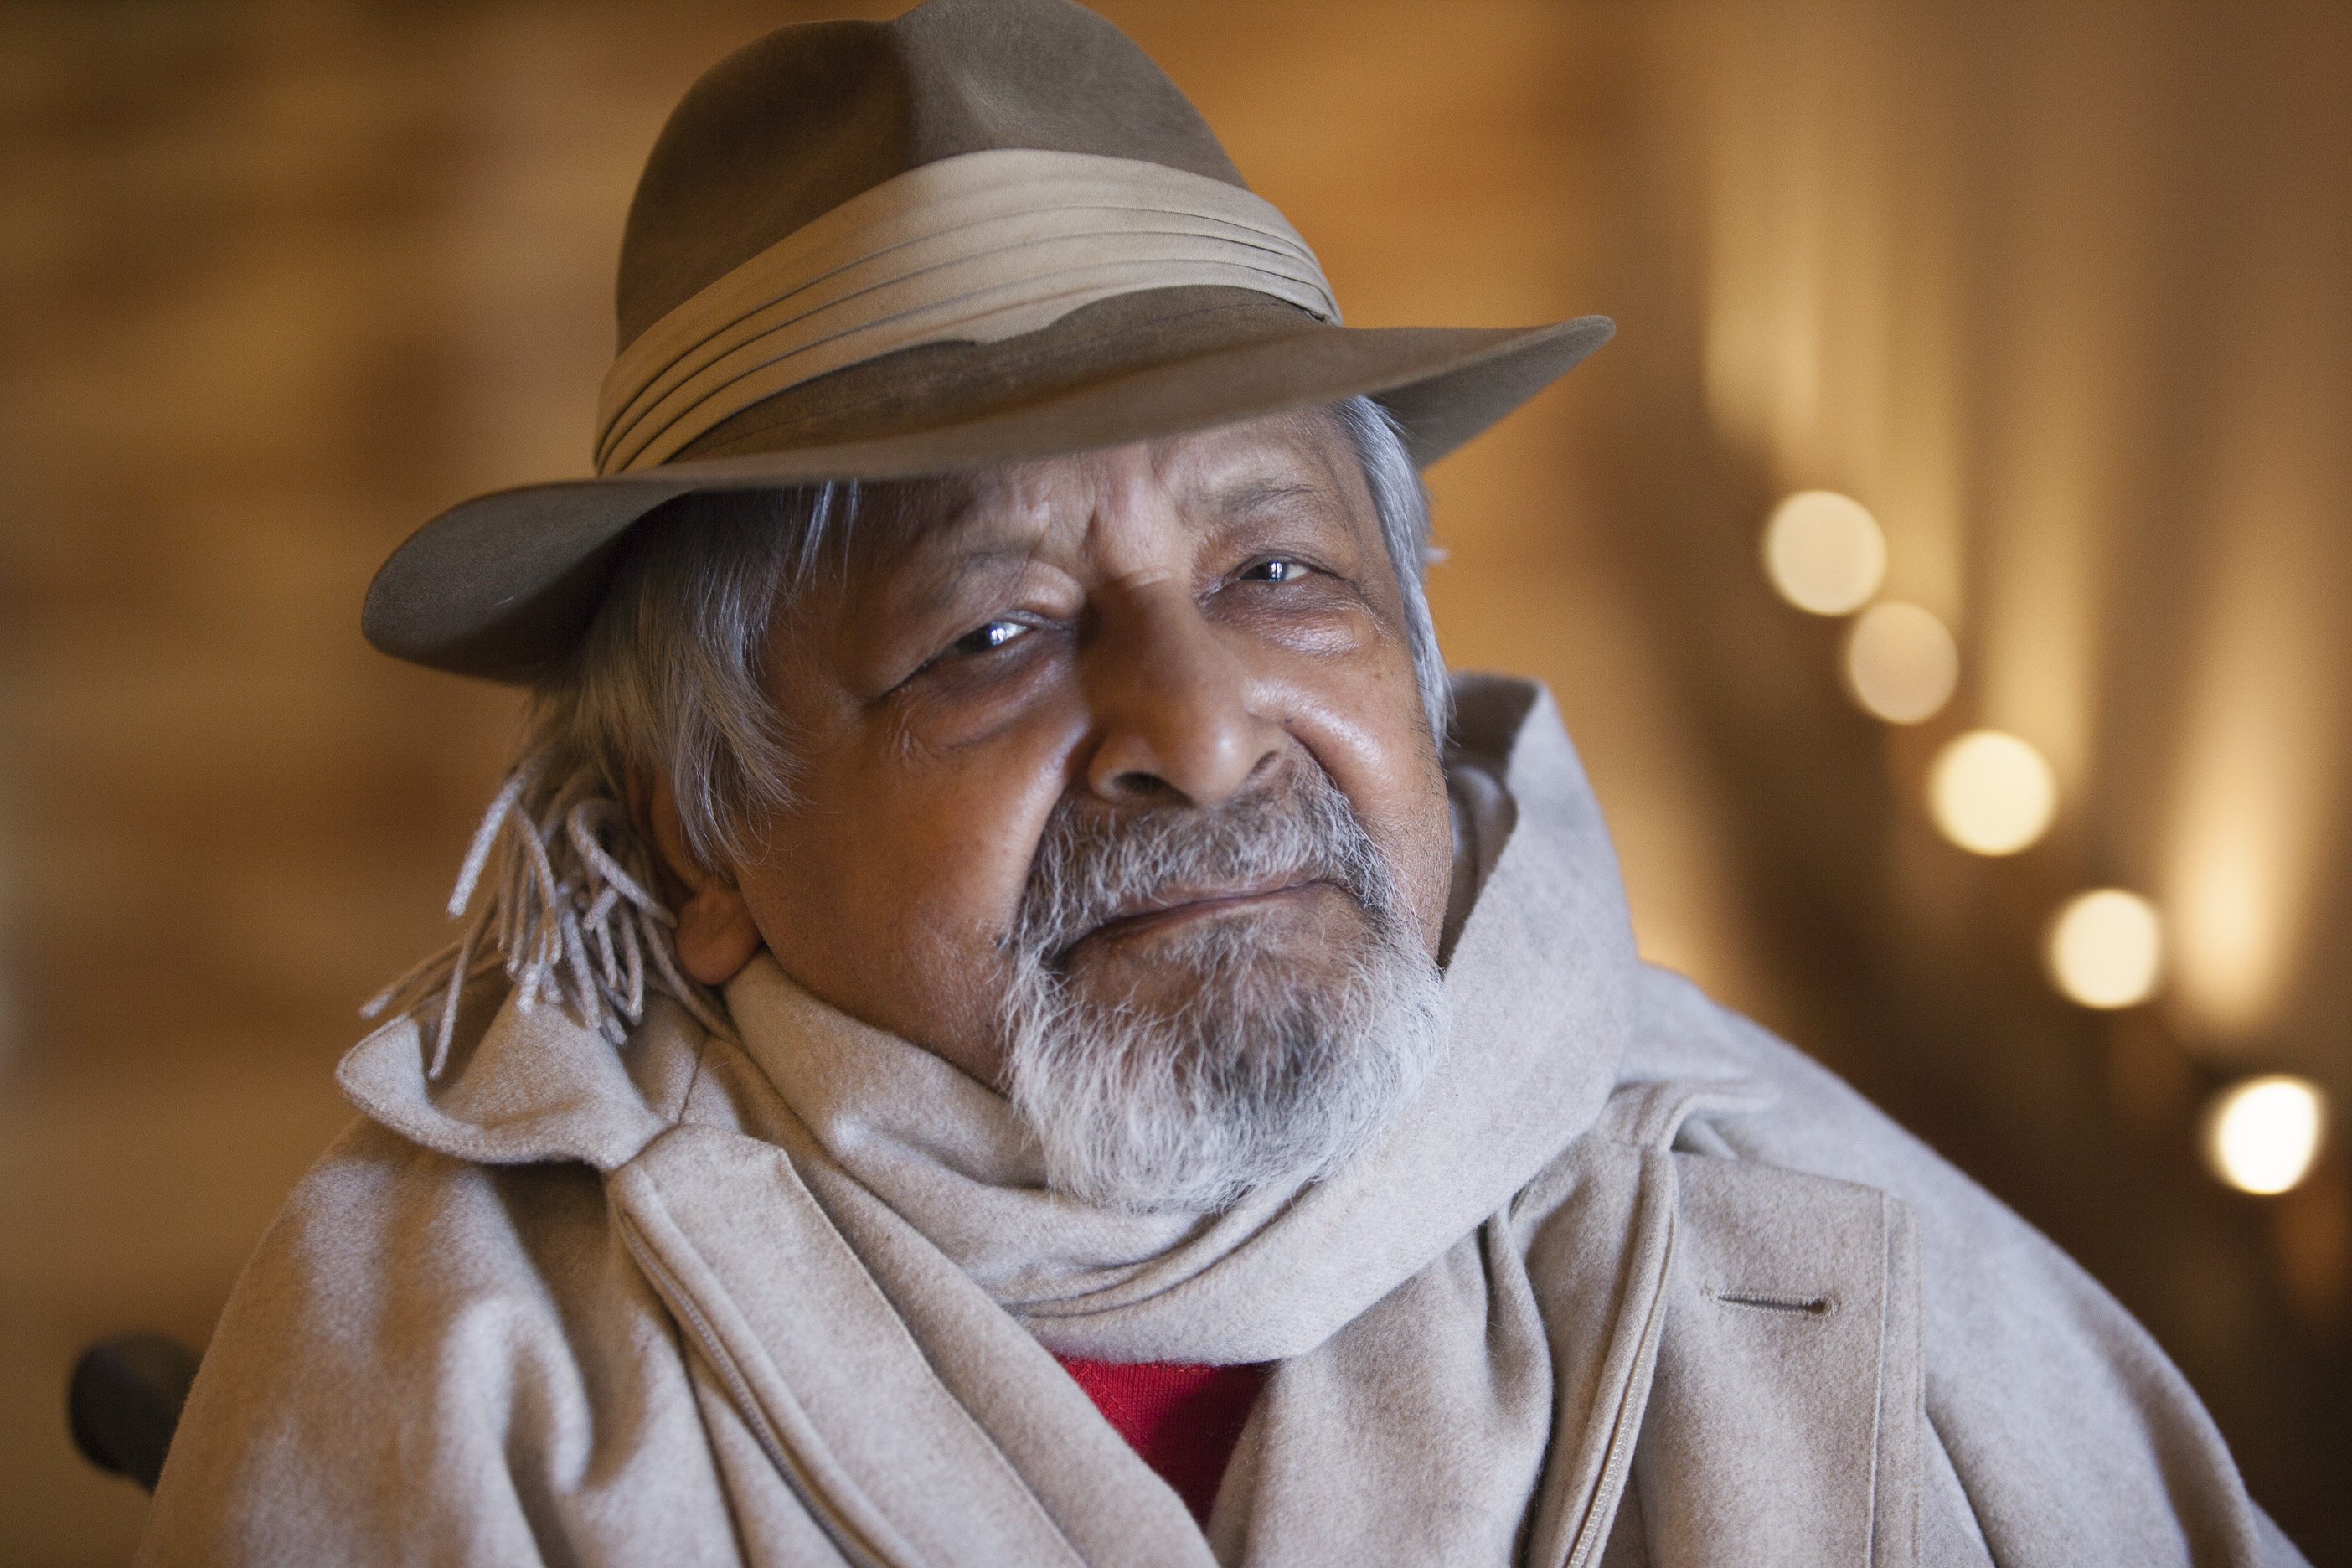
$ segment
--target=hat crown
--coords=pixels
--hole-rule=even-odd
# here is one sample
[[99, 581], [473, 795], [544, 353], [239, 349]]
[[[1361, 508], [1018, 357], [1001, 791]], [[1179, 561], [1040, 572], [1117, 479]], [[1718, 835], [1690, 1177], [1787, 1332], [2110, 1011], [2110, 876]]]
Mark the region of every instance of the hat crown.
[[706, 286], [844, 202], [914, 167], [970, 153], [1014, 148], [1080, 153], [1156, 163], [1247, 188], [1206, 122], [1171, 80], [1117, 27], [1068, 0], [931, 0], [889, 22], [832, 22], [781, 27], [730, 55], [697, 80], [662, 129], [643, 173], [625, 229], [616, 300], [621, 347]]

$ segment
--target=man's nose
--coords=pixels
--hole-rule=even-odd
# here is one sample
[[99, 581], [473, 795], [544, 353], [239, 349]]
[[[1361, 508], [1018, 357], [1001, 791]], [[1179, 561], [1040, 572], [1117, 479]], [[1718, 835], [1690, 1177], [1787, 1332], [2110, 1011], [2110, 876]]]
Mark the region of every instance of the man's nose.
[[1097, 738], [1086, 769], [1088, 786], [1099, 799], [1124, 805], [1181, 800], [1197, 806], [1219, 804], [1277, 765], [1288, 740], [1279, 723], [1255, 711], [1246, 661], [1220, 634], [1179, 578], [1123, 582], [1098, 595], [1096, 634], [1083, 661]]

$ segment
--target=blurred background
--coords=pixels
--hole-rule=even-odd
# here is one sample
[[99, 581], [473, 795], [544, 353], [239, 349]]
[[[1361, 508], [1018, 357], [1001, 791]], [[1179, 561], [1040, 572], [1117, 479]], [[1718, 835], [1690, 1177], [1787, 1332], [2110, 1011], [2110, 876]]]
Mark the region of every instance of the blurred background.
[[[2263, 1500], [2318, 1563], [2352, 1563], [2352, 6], [2265, 0], [1107, 0], [1318, 248], [1355, 324], [1518, 323], [1602, 310], [1622, 336], [1566, 384], [1431, 475], [1446, 559], [1432, 585], [1453, 661], [1541, 675], [1558, 693], [1619, 836], [1643, 947], [1807, 1047], [2055, 1237], [2147, 1321], [2210, 1404]], [[359, 595], [382, 555], [435, 510], [479, 489], [584, 471], [620, 223], [638, 164], [668, 106], [706, 64], [771, 25], [858, 9], [838, 4], [9, 4], [0, 17], [0, 1561], [31, 1565], [124, 1562], [145, 1500], [70, 1453], [60, 1390], [79, 1344], [134, 1326], [205, 1340], [240, 1263], [291, 1183], [348, 1117], [329, 1079], [363, 997], [442, 938], [438, 904], [506, 748], [513, 695], [391, 664], [357, 637]]]

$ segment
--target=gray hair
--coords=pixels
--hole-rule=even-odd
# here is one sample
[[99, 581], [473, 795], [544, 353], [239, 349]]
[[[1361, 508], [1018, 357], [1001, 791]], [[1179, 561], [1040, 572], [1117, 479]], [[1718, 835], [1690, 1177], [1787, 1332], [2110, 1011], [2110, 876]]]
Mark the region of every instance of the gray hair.
[[[575, 651], [533, 691], [514, 764], [469, 847], [448, 910], [467, 921], [458, 941], [392, 984], [362, 1011], [434, 1016], [434, 1074], [445, 1064], [466, 983], [503, 967], [524, 1009], [552, 1000], [617, 1045], [655, 993], [670, 994], [708, 1027], [729, 1033], [719, 1000], [677, 971], [668, 932], [675, 921], [654, 895], [656, 861], [628, 809], [631, 781], [653, 773], [668, 781], [690, 852], [718, 868], [743, 860], [759, 820], [793, 801], [795, 741], [763, 689], [766, 649], [776, 617], [855, 530], [906, 518], [936, 479], [878, 485], [835, 482], [782, 489], [698, 492], [667, 503], [624, 539], [606, 595]], [[1402, 601], [1411, 660], [1433, 734], [1441, 747], [1450, 721], [1450, 687], [1426, 598], [1424, 576], [1432, 548], [1428, 496], [1392, 416], [1361, 395], [1330, 406], [1361, 466]]]

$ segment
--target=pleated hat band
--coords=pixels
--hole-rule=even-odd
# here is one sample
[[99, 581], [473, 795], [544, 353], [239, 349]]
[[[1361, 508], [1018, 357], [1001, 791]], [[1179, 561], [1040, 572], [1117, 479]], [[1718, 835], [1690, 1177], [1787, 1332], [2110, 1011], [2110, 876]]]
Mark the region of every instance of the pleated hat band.
[[862, 193], [751, 258], [656, 321], [619, 355], [602, 386], [596, 445], [596, 471], [606, 474], [658, 465], [745, 407], [823, 374], [921, 343], [998, 342], [1041, 329], [1088, 304], [1119, 295], [1187, 286], [1224, 286], [1272, 295], [1334, 325], [1340, 315], [1313, 253], [1271, 203], [1223, 181], [1145, 161], [1034, 149], [991, 149], [921, 164]]

